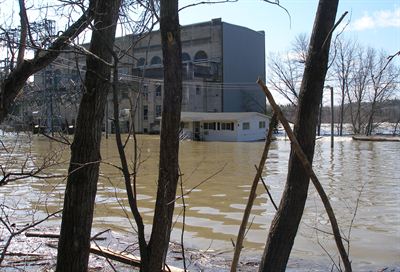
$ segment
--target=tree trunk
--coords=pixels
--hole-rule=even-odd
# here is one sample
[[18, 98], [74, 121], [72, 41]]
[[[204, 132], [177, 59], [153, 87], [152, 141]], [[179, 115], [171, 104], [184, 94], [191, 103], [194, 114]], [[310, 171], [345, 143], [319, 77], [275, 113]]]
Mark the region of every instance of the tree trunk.
[[89, 50], [99, 58], [88, 56], [86, 62], [87, 70], [85, 78], [85, 84], [78, 114], [74, 141], [71, 147], [71, 158], [65, 195], [60, 237], [58, 248], [57, 264], [56, 271], [69, 271], [74, 272], [87, 271], [89, 254], [90, 238], [95, 198], [99, 171], [101, 132], [107, 95], [110, 88], [110, 80], [111, 66], [103, 62], [111, 63], [112, 57], [112, 50], [115, 38], [116, 25], [121, 0], [110, 1], [106, 0], [98, 0], [97, 5], [93, 31]]
[[177, 185], [179, 174], [178, 170], [179, 136], [180, 118], [182, 94], [182, 79], [181, 50], [180, 31], [177, 0], [171, 0], [169, 1], [160, 1], [160, 25], [162, 42], [164, 73], [164, 93], [161, 134], [160, 139], [160, 149], [159, 172], [157, 197], [154, 216], [151, 236], [149, 244], [149, 255], [150, 271], [160, 271], [164, 263], [169, 243], [172, 219], [175, 201]]
[[[338, 3], [338, 0], [320, 0], [317, 12], [312, 35], [299, 97], [299, 105], [294, 130], [296, 136], [309, 161], [312, 163], [314, 152], [316, 128], [318, 117], [318, 111], [322, 94], [327, 68], [330, 43], [331, 38], [330, 33], [334, 25]], [[300, 161], [292, 149], [290, 156], [287, 182], [283, 194], [279, 209], [272, 222], [268, 238], [259, 271], [285, 271], [287, 263], [294, 241], [303, 212], [307, 196], [309, 182], [309, 178]]]

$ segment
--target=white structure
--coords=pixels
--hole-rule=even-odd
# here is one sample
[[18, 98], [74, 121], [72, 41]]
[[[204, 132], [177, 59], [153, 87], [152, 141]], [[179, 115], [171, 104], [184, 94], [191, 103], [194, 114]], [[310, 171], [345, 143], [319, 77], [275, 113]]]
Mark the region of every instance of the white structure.
[[213, 113], [199, 112], [182, 112], [181, 117], [182, 137], [194, 140], [207, 141], [256, 141], [265, 139], [269, 123], [269, 117], [260, 113], [254, 112], [217, 112]]

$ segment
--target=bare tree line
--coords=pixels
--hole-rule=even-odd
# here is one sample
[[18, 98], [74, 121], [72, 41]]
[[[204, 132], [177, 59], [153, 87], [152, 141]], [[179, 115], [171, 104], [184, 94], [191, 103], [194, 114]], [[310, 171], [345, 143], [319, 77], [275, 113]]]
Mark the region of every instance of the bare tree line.
[[[345, 121], [351, 124], [353, 133], [371, 135], [381, 121], [389, 121], [378, 117], [379, 109], [391, 100], [399, 98], [399, 91], [400, 67], [393, 62], [390, 53], [364, 46], [353, 40], [346, 38], [342, 35], [335, 39], [330, 56], [330, 65], [327, 79], [330, 86], [334, 86], [336, 101], [339, 101], [337, 122], [339, 127], [338, 135], [343, 136], [343, 125]], [[274, 90], [280, 93], [292, 106], [297, 107], [299, 88], [304, 67], [304, 60], [308, 42], [307, 36], [303, 34], [296, 37], [291, 50], [283, 54], [276, 53], [269, 57], [269, 82]], [[393, 122], [397, 123], [400, 116], [396, 116]]]

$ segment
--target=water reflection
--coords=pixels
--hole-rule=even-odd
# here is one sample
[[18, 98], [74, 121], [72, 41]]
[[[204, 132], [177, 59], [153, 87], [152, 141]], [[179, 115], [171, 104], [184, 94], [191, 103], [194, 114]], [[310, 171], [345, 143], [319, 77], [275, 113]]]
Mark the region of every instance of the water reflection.
[[[381, 266], [399, 264], [400, 250], [400, 170], [397, 164], [400, 159], [400, 143], [382, 143], [356, 142], [348, 138], [335, 138], [335, 148], [331, 151], [329, 138], [322, 138], [316, 142], [314, 167], [331, 200], [343, 233], [347, 236], [358, 200], [358, 208], [350, 235], [350, 255], [356, 267]], [[185, 198], [187, 207], [185, 239], [188, 247], [222, 250], [232, 249], [231, 239], [235, 240], [255, 171], [264, 143], [182, 142], [180, 152], [180, 164], [185, 192], [189, 193]], [[111, 228], [123, 232], [131, 232], [132, 228], [127, 213], [120, 206], [128, 207], [121, 173], [112, 165], [117, 165], [119, 161], [114, 139], [103, 140], [101, 172], [96, 203], [94, 225], [95, 229]], [[321, 249], [320, 244], [337, 258], [333, 238], [316, 230], [331, 231], [328, 218], [314, 189], [310, 185], [310, 192], [301, 226], [294, 247], [292, 257], [324, 262], [330, 261]], [[44, 212], [57, 210], [62, 207], [65, 179], [46, 180], [31, 179], [0, 188], [4, 197], [15, 200], [22, 210], [35, 208]], [[138, 177], [139, 206], [149, 232], [154, 207], [158, 165], [159, 141], [158, 136], [139, 136], [140, 162]], [[69, 155], [65, 147], [41, 137], [20, 137], [16, 142], [14, 136], [7, 136], [4, 141], [10, 146], [15, 143], [15, 156], [11, 159], [3, 154], [0, 158], [2, 165], [17, 169], [30, 149], [34, 159], [30, 162], [41, 161], [40, 157], [52, 151], [58, 154], [58, 159], [65, 162], [52, 167], [51, 172], [65, 174], [67, 170]], [[246, 237], [245, 253], [259, 256], [263, 248], [270, 222], [275, 212], [263, 188], [259, 186], [251, 218], [252, 226]], [[264, 169], [264, 177], [276, 202], [279, 202], [285, 181], [290, 147], [290, 142], [279, 139], [272, 144], [267, 163]], [[177, 201], [175, 230], [172, 235], [172, 239], [178, 240], [180, 235], [182, 202]], [[126, 148], [129, 158], [132, 159], [133, 145], [130, 141]], [[195, 189], [190, 190], [206, 180], [207, 181]], [[59, 224], [59, 220], [52, 223]]]

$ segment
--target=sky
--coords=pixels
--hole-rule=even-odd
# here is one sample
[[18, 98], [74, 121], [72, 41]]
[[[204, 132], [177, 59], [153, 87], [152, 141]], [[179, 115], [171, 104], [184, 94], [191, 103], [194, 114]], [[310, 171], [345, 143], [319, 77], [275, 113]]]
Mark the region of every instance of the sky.
[[[290, 14], [291, 20], [284, 10], [275, 5], [269, 4], [261, 0], [239, 0], [238, 2], [218, 4], [207, 4], [188, 8], [181, 11], [180, 16], [180, 22], [182, 25], [205, 21], [208, 21], [214, 18], [220, 18], [225, 22], [243, 26], [251, 29], [265, 31], [266, 35], [266, 55], [272, 52], [285, 51], [290, 49], [292, 42], [297, 35], [302, 33], [311, 34], [312, 29], [318, 2], [317, 0], [279, 0], [280, 4], [287, 9]], [[342, 26], [349, 22], [344, 32], [345, 37], [355, 38], [360, 44], [373, 47], [379, 50], [382, 49], [386, 51], [391, 55], [400, 50], [400, 0], [340, 0], [337, 19], [346, 11], [350, 12], [343, 21]], [[181, 0], [179, 5], [182, 7], [188, 4], [201, 1]]]
[[[270, 4], [262, 0], [239, 0], [235, 2], [218, 4], [204, 4], [184, 9], [180, 12], [180, 23], [184, 25], [207, 21], [216, 18], [220, 18], [225, 22], [243, 26], [257, 31], [262, 30], [266, 33], [266, 57], [271, 53], [288, 51], [296, 36], [303, 33], [309, 34], [311, 33], [317, 7], [319, 0], [279, 0], [280, 4], [290, 12], [290, 19], [287, 13], [276, 5]], [[354, 38], [363, 45], [385, 50], [390, 55], [400, 51], [400, 0], [339, 0], [338, 19], [345, 11], [349, 12], [341, 26], [349, 23], [342, 35]], [[18, 1], [0, 0], [0, 13], [1, 17], [18, 21]], [[199, 2], [217, 2], [222, 0], [179, 0], [180, 7]], [[61, 20], [58, 16], [57, 21]]]

